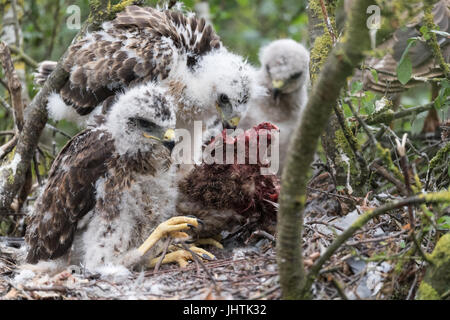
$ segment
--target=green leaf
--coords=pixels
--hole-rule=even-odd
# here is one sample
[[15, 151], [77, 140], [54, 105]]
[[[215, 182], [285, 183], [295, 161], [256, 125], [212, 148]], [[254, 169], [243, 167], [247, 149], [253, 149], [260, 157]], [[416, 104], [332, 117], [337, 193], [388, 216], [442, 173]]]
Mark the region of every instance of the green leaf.
[[429, 33], [430, 32], [427, 26], [426, 27], [425, 25], [420, 28], [420, 32], [421, 32], [425, 40], [429, 40], [431, 36]]
[[408, 83], [411, 78], [412, 74], [412, 64], [410, 59], [408, 55], [403, 57], [402, 58], [397, 67], [397, 76], [400, 82], [404, 85]]
[[363, 83], [360, 81], [356, 81], [352, 83], [351, 92], [352, 96], [353, 95], [362, 90], [363, 86]]
[[408, 54], [408, 52], [411, 46], [412, 46], [416, 43], [417, 39], [418, 38], [409, 38], [408, 40], [408, 44], [404, 51], [400, 60], [397, 67], [397, 76], [400, 82], [404, 85], [411, 79], [412, 73], [412, 65], [411, 60]]
[[440, 228], [445, 229], [449, 229], [450, 231], [450, 216], [443, 216], [437, 220], [437, 223]]
[[374, 69], [373, 70], [372, 68], [371, 73], [376, 83], [378, 83], [379, 80], [377, 71]]

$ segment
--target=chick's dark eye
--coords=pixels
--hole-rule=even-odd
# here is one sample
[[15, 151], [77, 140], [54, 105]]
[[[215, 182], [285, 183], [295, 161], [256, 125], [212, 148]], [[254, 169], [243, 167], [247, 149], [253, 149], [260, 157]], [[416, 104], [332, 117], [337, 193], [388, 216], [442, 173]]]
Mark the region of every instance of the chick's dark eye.
[[225, 94], [221, 94], [219, 97], [219, 102], [222, 104], [228, 104], [230, 101], [227, 95]]
[[293, 79], [297, 79], [301, 77], [302, 76], [302, 72], [297, 72], [299, 73], [296, 73], [290, 76], [292, 77], [289, 78]]
[[146, 120], [142, 119], [138, 119], [138, 123], [140, 127], [145, 128], [149, 128], [153, 127], [153, 124], [150, 122]]
[[153, 129], [155, 126], [156, 125], [152, 122], [144, 119], [138, 118], [132, 118], [128, 120], [131, 124], [141, 129], [150, 130], [148, 129]]

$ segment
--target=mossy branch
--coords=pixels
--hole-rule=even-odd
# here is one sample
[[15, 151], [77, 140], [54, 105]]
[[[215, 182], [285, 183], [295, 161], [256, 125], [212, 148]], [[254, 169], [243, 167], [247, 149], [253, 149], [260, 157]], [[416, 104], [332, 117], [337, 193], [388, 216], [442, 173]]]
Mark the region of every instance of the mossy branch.
[[[434, 102], [432, 102], [427, 104], [419, 106], [409, 108], [396, 112], [392, 111], [391, 109], [387, 109], [379, 113], [375, 113], [368, 116], [360, 116], [368, 125], [385, 124], [390, 124], [394, 120], [403, 118], [412, 115], [421, 113], [427, 111], [431, 110], [434, 106]], [[450, 103], [450, 98], [448, 98], [442, 103], [445, 104]]]
[[[450, 80], [450, 67], [446, 62], [444, 58], [437, 40], [437, 35], [433, 32], [429, 32], [430, 37], [427, 41], [432, 50], [433, 55], [440, 66], [446, 78]], [[430, 31], [439, 29], [434, 22], [434, 17], [432, 12], [433, 6], [436, 1], [431, 0], [427, 0], [424, 12], [424, 20], [426, 27]]]
[[418, 300], [433, 300], [448, 299], [450, 291], [450, 233], [447, 233], [439, 239], [430, 257], [431, 261], [433, 261], [433, 265], [428, 268], [424, 279], [420, 285], [418, 290], [417, 297]]
[[374, 0], [361, 0], [354, 3], [348, 21], [347, 32], [343, 39], [333, 50], [327, 60], [318, 78], [291, 143], [291, 149], [282, 178], [282, 187], [280, 195], [280, 210], [278, 218], [278, 226], [277, 253], [283, 299], [299, 299], [308, 297], [303, 293], [305, 274], [301, 248], [301, 244], [303, 212], [306, 200], [306, 185], [309, 168], [316, 150], [319, 138], [326, 126], [331, 112], [340, 95], [341, 89], [345, 86], [347, 77], [351, 75], [354, 69], [364, 58], [363, 52], [370, 48], [369, 30], [366, 25], [366, 11], [368, 6], [375, 4]]
[[437, 167], [439, 164], [444, 162], [445, 160], [446, 162], [446, 155], [450, 153], [450, 142], [447, 142], [445, 146], [439, 150], [436, 154], [431, 160], [429, 166], [430, 171]]

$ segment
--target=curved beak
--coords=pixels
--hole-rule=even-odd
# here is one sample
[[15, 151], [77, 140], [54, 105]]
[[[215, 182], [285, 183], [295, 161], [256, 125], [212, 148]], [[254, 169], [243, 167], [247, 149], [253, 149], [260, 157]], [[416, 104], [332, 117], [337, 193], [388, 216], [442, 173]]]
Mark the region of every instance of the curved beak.
[[281, 92], [281, 90], [284, 86], [285, 85], [284, 81], [280, 80], [273, 80], [272, 83], [272, 87], [273, 87], [272, 91], [272, 95], [274, 99], [277, 99]]
[[175, 131], [172, 129], [168, 129], [164, 134], [163, 138], [162, 139], [158, 137], [151, 135], [148, 134], [144, 132], [143, 135], [143, 136], [147, 138], [152, 139], [159, 141], [161, 141], [163, 145], [169, 149], [171, 152], [175, 145]]
[[222, 121], [222, 125], [224, 129], [236, 129], [237, 125], [239, 124], [240, 118], [241, 117], [234, 117], [228, 120], [224, 119]]
[[222, 124], [223, 129], [236, 129], [237, 125], [239, 124], [240, 118], [240, 117], [235, 114], [231, 109], [230, 107], [230, 110], [224, 110], [221, 108], [216, 104], [216, 108], [220, 116]]
[[168, 129], [165, 133], [162, 141], [163, 145], [167, 147], [170, 151], [172, 151], [175, 145], [175, 131], [172, 129]]

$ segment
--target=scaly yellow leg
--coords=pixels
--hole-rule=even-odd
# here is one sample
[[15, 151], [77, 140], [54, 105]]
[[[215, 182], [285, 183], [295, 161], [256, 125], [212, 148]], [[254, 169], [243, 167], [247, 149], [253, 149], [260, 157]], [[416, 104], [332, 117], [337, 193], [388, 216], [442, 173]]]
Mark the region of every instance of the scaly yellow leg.
[[[187, 266], [189, 261], [194, 259], [189, 251], [180, 249], [170, 253], [166, 254], [163, 260], [162, 259], [162, 264], [177, 262], [179, 266], [183, 268]], [[193, 252], [200, 256], [201, 259], [214, 260], [215, 256], [204, 249], [193, 246], [192, 245], [189, 249]], [[158, 258], [151, 259], [148, 266], [151, 268], [157, 264], [161, 257], [156, 257]], [[170, 245], [169, 250], [175, 247]]]
[[184, 238], [186, 234], [182, 232], [181, 234], [176, 232], [193, 228], [197, 228], [199, 224], [199, 220], [195, 218], [180, 216], [177, 217], [174, 217], [160, 224], [152, 233], [146, 240], [138, 249], [141, 255], [145, 255], [145, 253], [149, 250], [162, 238], [166, 236], [182, 237]]

